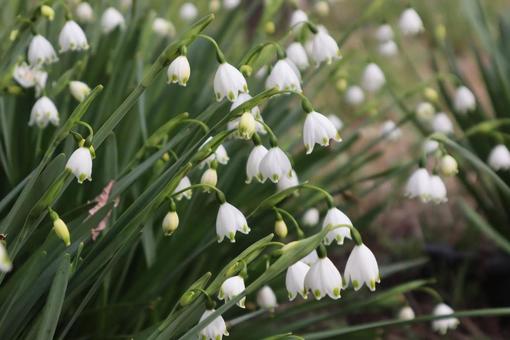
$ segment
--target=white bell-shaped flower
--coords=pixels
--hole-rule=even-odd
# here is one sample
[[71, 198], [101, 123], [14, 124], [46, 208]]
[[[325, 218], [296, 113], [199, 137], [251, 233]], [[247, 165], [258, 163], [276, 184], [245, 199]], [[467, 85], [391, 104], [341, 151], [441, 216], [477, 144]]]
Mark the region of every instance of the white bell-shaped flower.
[[291, 175], [292, 166], [289, 159], [285, 153], [277, 146], [275, 146], [270, 148], [264, 157], [260, 162], [259, 171], [263, 178], [269, 178], [272, 182], [276, 183], [284, 177], [290, 177]]
[[35, 65], [50, 64], [58, 61], [57, 55], [52, 45], [46, 38], [41, 35], [35, 35], [32, 39], [29, 45], [28, 50], [28, 60], [31, 65]]
[[297, 9], [291, 14], [290, 23], [290, 28], [298, 28], [302, 26], [307, 20], [308, 22], [308, 16], [303, 10]]
[[287, 47], [286, 52], [288, 58], [293, 62], [295, 66], [297, 66], [299, 70], [304, 70], [309, 67], [309, 62], [306, 50], [305, 49], [301, 43], [297, 42], [293, 42]]
[[264, 285], [257, 293], [257, 297], [256, 299], [257, 303], [262, 309], [273, 310], [277, 307], [277, 300], [276, 296], [274, 292], [268, 285]]
[[[225, 280], [221, 286], [218, 295], [218, 299], [223, 300], [227, 302], [243, 292], [245, 290], [245, 286], [244, 279], [240, 276], [234, 276]], [[240, 308], [245, 308], [245, 302], [246, 298], [244, 297], [236, 303]]]
[[8, 255], [7, 251], [3, 243], [0, 242], [0, 272], [6, 273], [12, 270], [12, 262]]
[[418, 198], [424, 203], [428, 202], [431, 198], [431, 183], [430, 179], [431, 177], [428, 172], [426, 168], [420, 168], [415, 170], [408, 180], [405, 189], [404, 196], [411, 198]]
[[408, 35], [410, 36], [415, 35], [423, 31], [424, 29], [422, 20], [416, 11], [412, 8], [406, 8], [399, 18], [399, 28], [403, 35]]
[[415, 318], [415, 314], [413, 309], [409, 306], [405, 306], [401, 308], [398, 313], [398, 319], [401, 320], [411, 320]]
[[93, 10], [91, 6], [88, 2], [81, 2], [76, 6], [75, 10], [75, 14], [79, 22], [86, 23], [92, 22], [94, 19], [94, 14]]
[[32, 108], [29, 122], [29, 126], [33, 126], [35, 124], [40, 128], [44, 128], [50, 123], [55, 126], [59, 126], [59, 114], [57, 109], [53, 101], [47, 97], [43, 96], [37, 100]]
[[344, 274], [345, 286], [346, 288], [350, 282], [356, 291], [360, 289], [364, 284], [372, 291], [374, 291], [376, 287], [376, 283], [380, 283], [380, 277], [378, 265], [375, 257], [370, 249], [363, 244], [355, 245], [347, 261]]
[[[228, 336], [229, 334], [226, 327], [226, 324], [222, 316], [220, 315], [199, 332], [200, 338], [202, 340], [222, 340], [223, 336]], [[205, 310], [199, 321], [200, 322], [204, 320], [210, 316], [210, 315], [216, 311], [213, 309]]]
[[181, 19], [187, 22], [188, 22], [194, 21], [198, 14], [198, 10], [196, 6], [192, 3], [190, 2], [186, 2], [180, 7], [179, 14]]
[[510, 152], [507, 147], [503, 144], [499, 144], [492, 149], [489, 155], [488, 159], [488, 163], [491, 168], [497, 171], [500, 170], [510, 170]]
[[[183, 176], [174, 191], [174, 193], [179, 192], [191, 186], [191, 184], [190, 180], [187, 176]], [[190, 199], [191, 199], [192, 195], [192, 191], [191, 189], [183, 192], [175, 196], [175, 199], [179, 201], [183, 198]]]
[[392, 27], [388, 24], [381, 24], [377, 29], [375, 35], [376, 39], [381, 43], [384, 43], [393, 40], [394, 36], [394, 33]]
[[247, 161], [246, 168], [246, 177], [247, 175], [246, 182], [247, 184], [251, 183], [252, 179], [255, 178], [260, 182], [263, 183], [266, 179], [260, 171], [260, 163], [266, 155], [268, 151], [263, 145], [257, 145], [251, 151]]
[[318, 30], [318, 32], [313, 36], [312, 40], [311, 55], [316, 64], [320, 64], [323, 62], [330, 64], [333, 60], [340, 59], [341, 55], [337, 42], [324, 30]]
[[439, 148], [439, 144], [437, 141], [428, 139], [423, 143], [423, 149], [426, 155], [431, 154], [435, 152]]
[[320, 218], [320, 214], [318, 209], [316, 208], [311, 208], [307, 210], [306, 210], [302, 218], [302, 222], [305, 226], [312, 227], [318, 224]]
[[434, 119], [435, 111], [434, 107], [431, 103], [427, 102], [419, 102], [416, 108], [416, 112], [417, 116], [421, 121], [426, 122], [430, 122]]
[[277, 185], [277, 191], [279, 192], [295, 186], [299, 185], [299, 180], [295, 171], [291, 169], [290, 176], [282, 176], [278, 182]]
[[303, 129], [303, 140], [307, 154], [309, 154], [313, 151], [315, 143], [324, 146], [328, 146], [331, 139], [338, 142], [342, 140], [337, 130], [333, 124], [328, 118], [321, 114], [315, 111], [307, 113]]
[[388, 40], [390, 41], [384, 42], [379, 44], [378, 49], [379, 54], [385, 57], [392, 57], [397, 55], [398, 53], [398, 47], [396, 43], [392, 40]]
[[69, 86], [69, 90], [72, 95], [77, 101], [81, 102], [90, 94], [91, 90], [89, 86], [85, 83], [80, 81], [70, 81]]
[[74, 51], [85, 50], [89, 48], [88, 42], [85, 34], [81, 27], [73, 20], [68, 20], [60, 32], [59, 37], [60, 53], [70, 51]]
[[327, 117], [333, 125], [337, 131], [341, 130], [343, 126], [343, 122], [342, 121], [338, 116], [331, 114], [327, 116]]
[[381, 127], [380, 133], [382, 137], [384, 137], [391, 141], [396, 141], [400, 138], [402, 133], [400, 129], [393, 121], [389, 120], [386, 120]]
[[345, 99], [348, 104], [352, 106], [357, 106], [363, 103], [365, 99], [364, 90], [363, 92], [362, 88], [356, 85], [355, 85], [348, 87], [345, 94]]
[[316, 250], [313, 250], [303, 258], [300, 261], [308, 265], [309, 266], [311, 266], [318, 261], [319, 258]]
[[125, 29], [125, 20], [122, 14], [118, 10], [113, 7], [108, 7], [104, 12], [101, 18], [101, 26], [103, 33], [107, 34], [113, 31], [118, 27], [121, 29]]
[[337, 227], [329, 232], [327, 234], [324, 239], [324, 244], [329, 245], [334, 241], [339, 245], [343, 244], [345, 238], [351, 239], [351, 235], [349, 227], [353, 225], [350, 219], [341, 211], [337, 208], [333, 207], [328, 210], [328, 211], [324, 219], [322, 227], [323, 229], [329, 227]]
[[305, 288], [311, 291], [315, 299], [319, 300], [327, 295], [333, 299], [341, 298], [342, 280], [341, 274], [332, 262], [327, 256], [323, 258], [320, 258], [313, 264], [311, 266], [305, 277]]
[[223, 0], [223, 5], [225, 9], [230, 10], [234, 9], [239, 6], [240, 2], [240, 0]]
[[265, 83], [266, 89], [276, 88], [279, 90], [291, 90], [301, 92], [301, 87], [300, 80], [296, 73], [290, 65], [288, 61], [284, 59], [281, 59], [276, 62], [271, 71]]
[[24, 62], [15, 66], [13, 73], [13, 77], [17, 83], [21, 85], [24, 88], [30, 88], [35, 86], [36, 94], [37, 98], [40, 95], [46, 84], [48, 74], [37, 66], [30, 66]]
[[235, 242], [235, 235], [237, 231], [247, 235], [250, 231], [245, 217], [241, 211], [231, 204], [227, 202], [223, 202], [220, 206], [217, 216], [216, 223], [216, 231], [218, 239], [218, 242], [222, 242], [225, 237], [226, 236], [231, 242]]
[[436, 175], [432, 175], [431, 177], [430, 175], [430, 200], [434, 203], [439, 204], [437, 203], [442, 203], [447, 201], [447, 192], [446, 187], [444, 183], [440, 177]]
[[470, 89], [465, 86], [461, 86], [456, 89], [454, 99], [454, 104], [455, 110], [461, 113], [465, 113], [474, 110], [476, 107], [476, 99], [474, 95]]
[[87, 180], [91, 181], [92, 167], [92, 155], [90, 149], [86, 147], [81, 146], [73, 152], [67, 162], [65, 168], [70, 171], [77, 179], [80, 184]]
[[[206, 165], [204, 164], [209, 164], [209, 165], [215, 160], [219, 163], [224, 165], [228, 164], [228, 163], [230, 159], [226, 150], [224, 146], [223, 145], [219, 145], [214, 152], [209, 155], [201, 164], [201, 166]], [[213, 137], [209, 137], [203, 144], [201, 148], [209, 142], [212, 138]]]
[[362, 77], [361, 81], [361, 85], [364, 90], [368, 92], [374, 93], [380, 90], [380, 89], [386, 82], [386, 80], [383, 72], [378, 65], [374, 63], [369, 63], [365, 68]]
[[168, 79], [168, 83], [178, 83], [182, 86], [186, 86], [188, 80], [189, 80], [191, 71], [189, 61], [185, 55], [181, 55], [174, 59], [168, 68], [167, 73]]
[[244, 77], [240, 71], [230, 64], [226, 62], [220, 64], [215, 74], [214, 81], [214, 90], [216, 98], [219, 101], [226, 97], [230, 101], [235, 101], [240, 93], [248, 93], [248, 88], [247, 83]]
[[[445, 335], [449, 329], [456, 329], [460, 322], [457, 318], [453, 317], [449, 318], [445, 318], [434, 320], [432, 322], [432, 326], [433, 330], [443, 335]], [[440, 303], [433, 309], [433, 316], [441, 316], [453, 314], [454, 310], [449, 306], [444, 303]]]
[[173, 37], [176, 33], [176, 31], [174, 25], [170, 21], [160, 17], [156, 17], [153, 21], [152, 26], [152, 30], [158, 35], [162, 37]]
[[299, 261], [294, 264], [288, 267], [286, 274], [285, 283], [288, 294], [289, 301], [293, 301], [299, 293], [305, 300], [307, 297], [307, 291], [305, 288], [304, 282], [306, 275], [310, 268], [306, 263]]
[[441, 159], [439, 163], [439, 169], [440, 173], [444, 176], [453, 176], [457, 174], [458, 172], [458, 164], [455, 158], [450, 155], [446, 154]]
[[435, 116], [432, 122], [432, 127], [433, 131], [442, 133], [446, 134], [450, 134], [453, 133], [453, 124], [452, 122], [446, 113], [442, 112], [438, 112]]

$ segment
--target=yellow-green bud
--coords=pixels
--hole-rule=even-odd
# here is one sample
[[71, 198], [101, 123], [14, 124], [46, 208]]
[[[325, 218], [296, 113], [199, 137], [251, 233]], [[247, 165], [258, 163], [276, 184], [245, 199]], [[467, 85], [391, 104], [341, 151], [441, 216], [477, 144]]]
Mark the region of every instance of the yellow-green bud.
[[179, 219], [178, 215], [176, 211], [169, 211], [164, 218], [163, 222], [162, 223], [162, 229], [165, 236], [169, 236], [173, 234], [178, 227], [179, 223]]
[[251, 113], [247, 112], [245, 112], [241, 117], [239, 122], [238, 131], [241, 138], [246, 139], [251, 139], [253, 135], [256, 131], [256, 123], [255, 119]]
[[253, 69], [250, 65], [245, 64], [240, 67], [240, 71], [246, 76], [248, 77], [252, 75]]
[[209, 10], [213, 13], [217, 12], [220, 9], [221, 5], [220, 1], [218, 0], [211, 0], [209, 6]]
[[336, 85], [336, 89], [340, 92], [344, 92], [346, 89], [348, 85], [347, 80], [345, 78], [341, 78], [337, 80]]
[[7, 88], [7, 92], [10, 94], [17, 95], [21, 94], [23, 90], [22, 89], [22, 88], [16, 85], [9, 85]]
[[58, 218], [57, 219], [53, 221], [53, 229], [57, 236], [63, 241], [67, 248], [71, 243], [70, 234], [70, 233], [67, 226], [62, 219]]
[[454, 157], [450, 155], [444, 155], [441, 159], [440, 161], [439, 168], [440, 171], [443, 176], [453, 176], [457, 174], [458, 172], [458, 164]]
[[321, 16], [326, 16], [329, 14], [330, 10], [330, 9], [329, 5], [327, 1], [321, 0], [322, 1], [318, 1], [315, 5], [315, 9], [317, 13]]
[[55, 14], [55, 12], [52, 7], [51, 7], [47, 5], [42, 5], [40, 9], [42, 15], [48, 19], [49, 21], [53, 21]]
[[170, 160], [170, 156], [168, 152], [166, 152], [162, 155], [161, 159], [165, 162], [168, 162]]
[[266, 34], [270, 35], [275, 33], [275, 29], [276, 30], [274, 22], [270, 21], [269, 21], [267, 22], [266, 22], [264, 27], [265, 29]]
[[275, 233], [279, 238], [283, 239], [287, 236], [288, 232], [288, 229], [286, 223], [282, 220], [284, 219], [277, 219], [274, 227]]
[[446, 36], [446, 27], [442, 24], [438, 24], [435, 29], [435, 31], [436, 39], [439, 41], [444, 41], [444, 40]]
[[432, 102], [437, 102], [438, 98], [438, 94], [436, 90], [430, 87], [426, 87], [424, 90], [424, 95], [426, 99]]
[[12, 30], [9, 35], [9, 37], [10, 41], [14, 41], [17, 37], [19, 33], [19, 30]]

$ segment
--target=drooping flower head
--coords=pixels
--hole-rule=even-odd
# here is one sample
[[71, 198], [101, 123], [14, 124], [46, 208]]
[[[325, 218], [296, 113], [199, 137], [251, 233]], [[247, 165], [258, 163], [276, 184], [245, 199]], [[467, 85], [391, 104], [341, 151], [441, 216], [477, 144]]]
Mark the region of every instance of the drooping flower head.
[[81, 2], [76, 6], [75, 13], [75, 14], [79, 22], [86, 23], [92, 22], [94, 19], [94, 14], [93, 10], [91, 6], [88, 2]]
[[292, 168], [290, 161], [286, 154], [277, 146], [275, 146], [270, 148], [262, 160], [260, 161], [259, 170], [263, 178], [269, 178], [272, 182], [277, 183], [284, 177], [290, 177]]
[[306, 50], [305, 49], [301, 43], [297, 42], [293, 42], [287, 47], [286, 52], [287, 56], [294, 64], [296, 66], [301, 70], [305, 70], [309, 66], [309, 62]]
[[328, 118], [321, 114], [315, 111], [307, 113], [303, 129], [303, 140], [307, 154], [309, 154], [313, 151], [315, 143], [324, 146], [328, 146], [331, 139], [338, 142], [342, 140], [339, 133], [333, 124]]
[[338, 45], [334, 39], [323, 29], [319, 29], [314, 35], [312, 39], [311, 55], [316, 64], [320, 64], [323, 62], [330, 64], [333, 60], [341, 59], [341, 54]]
[[35, 124], [40, 128], [44, 128], [50, 123], [55, 126], [59, 126], [59, 114], [57, 109], [53, 101], [47, 97], [43, 96], [37, 100], [32, 108], [29, 122], [29, 126], [33, 126]]
[[299, 184], [299, 180], [297, 175], [295, 171], [291, 169], [290, 177], [288, 176], [282, 176], [278, 182], [277, 185], [277, 191], [280, 192], [289, 188], [297, 186]]
[[349, 227], [353, 225], [350, 219], [341, 211], [337, 208], [333, 207], [328, 210], [322, 225], [322, 229], [327, 228], [334, 227], [334, 229], [327, 233], [324, 239], [324, 243], [327, 245], [331, 244], [334, 240], [339, 246], [343, 244], [345, 238], [351, 239], [351, 235]]
[[264, 285], [257, 293], [257, 300], [256, 298], [257, 303], [261, 308], [270, 310], [274, 310], [277, 306], [277, 299], [275, 294], [273, 290], [267, 285]]
[[372, 291], [374, 291], [376, 287], [376, 283], [380, 283], [380, 277], [378, 265], [374, 255], [370, 249], [362, 243], [358, 245], [355, 245], [347, 261], [344, 274], [345, 286], [346, 288], [350, 282], [356, 291], [360, 289], [364, 284]]
[[453, 133], [453, 124], [446, 113], [442, 112], [438, 112], [435, 116], [432, 122], [432, 127], [433, 131], [442, 133], [446, 134], [450, 134]]
[[399, 27], [402, 34], [410, 36], [415, 35], [423, 31], [424, 29], [422, 20], [416, 11], [412, 8], [408, 8], [403, 11], [400, 17], [399, 22]]
[[404, 195], [407, 197], [412, 198], [418, 197], [424, 203], [428, 202], [431, 198], [431, 189], [430, 176], [426, 168], [419, 168], [410, 176], [407, 182]]
[[295, 71], [291, 65], [292, 62], [285, 59], [281, 59], [276, 62], [271, 71], [271, 72], [266, 80], [266, 89], [276, 88], [279, 90], [290, 90], [300, 92], [302, 91], [299, 76], [299, 71]]
[[85, 34], [81, 27], [73, 20], [68, 20], [65, 24], [61, 31], [60, 30], [59, 38], [60, 52], [74, 51], [85, 50], [89, 48], [88, 42]]
[[[183, 176], [185, 177], [182, 177], [176, 188], [173, 193], [175, 193], [179, 192], [191, 186], [191, 184], [190, 180], [187, 176]], [[191, 189], [183, 192], [175, 196], [175, 199], [179, 201], [183, 198], [190, 199], [191, 199], [192, 195], [192, 191]]]
[[240, 93], [248, 93], [248, 86], [246, 80], [240, 71], [230, 64], [226, 62], [222, 62], [224, 63], [220, 64], [215, 74], [214, 81], [214, 90], [217, 101], [221, 101], [225, 97], [230, 101], [235, 101]]
[[374, 63], [369, 63], [365, 68], [362, 77], [361, 81], [361, 85], [365, 91], [373, 93], [377, 92], [386, 82], [384, 74], [380, 67]]
[[[438, 332], [443, 335], [445, 335], [449, 329], [455, 329], [458, 325], [460, 323], [458, 319], [454, 317], [449, 318], [445, 318], [434, 320], [432, 322], [432, 327], [434, 331]], [[449, 306], [444, 303], [440, 303], [434, 308], [433, 313], [434, 316], [441, 316], [453, 314], [454, 310]]]
[[180, 85], [185, 87], [190, 77], [190, 73], [191, 71], [189, 61], [185, 55], [180, 55], [172, 61], [168, 68], [167, 73], [168, 79], [168, 83], [178, 83]]
[[494, 147], [491, 151], [488, 158], [488, 163], [490, 167], [497, 171], [500, 170], [510, 170], [510, 152], [507, 147], [503, 144], [499, 144]]
[[305, 288], [304, 282], [306, 275], [310, 268], [309, 265], [305, 264], [304, 262], [298, 261], [287, 269], [285, 282], [288, 293], [289, 300], [292, 302], [299, 293], [305, 300], [307, 297], [307, 291]]
[[87, 180], [91, 181], [92, 167], [92, 155], [90, 149], [87, 147], [81, 146], [72, 153], [66, 165], [66, 169], [72, 172], [77, 179], [80, 184]]
[[113, 7], [108, 7], [103, 14], [101, 18], [101, 25], [103, 33], [107, 34], [113, 31], [118, 27], [121, 29], [125, 29], [125, 19], [119, 11]]
[[[222, 336], [228, 336], [229, 334], [226, 327], [226, 324], [221, 314], [199, 332], [201, 340], [222, 340]], [[215, 312], [215, 309], [208, 309], [204, 311], [204, 312], [199, 321], [200, 322], [208, 318], [211, 314]]]
[[255, 178], [262, 183], [267, 179], [262, 174], [260, 170], [260, 163], [267, 153], [269, 151], [262, 145], [256, 145], [252, 150], [249, 155], [246, 166], [246, 183], [251, 183], [252, 179]]
[[[245, 289], [245, 285], [244, 280], [240, 275], [234, 276], [229, 278], [224, 281], [220, 288], [218, 295], [218, 299], [223, 300], [227, 302], [243, 292]], [[246, 298], [244, 297], [236, 303], [240, 308], [245, 308], [245, 302]]]
[[475, 109], [476, 107], [476, 99], [474, 95], [470, 89], [465, 86], [461, 86], [456, 89], [454, 99], [454, 106], [457, 111], [461, 113], [466, 113]]
[[31, 65], [35, 65], [50, 64], [58, 61], [57, 55], [52, 45], [46, 38], [41, 35], [37, 35], [32, 38], [28, 50], [28, 60]]
[[312, 264], [305, 277], [305, 288], [311, 291], [313, 296], [318, 300], [322, 299], [326, 295], [333, 299], [337, 299], [341, 297], [342, 282], [342, 278], [340, 273], [331, 260], [327, 256], [320, 257], [314, 264]]
[[69, 89], [72, 95], [77, 101], [81, 102], [90, 94], [91, 90], [89, 86], [85, 83], [80, 81], [70, 81], [69, 85]]
[[250, 231], [248, 224], [245, 217], [241, 211], [231, 204], [227, 202], [223, 202], [220, 206], [217, 216], [216, 223], [216, 231], [218, 239], [218, 242], [222, 242], [226, 236], [231, 242], [235, 242], [235, 235], [237, 231], [247, 235]]

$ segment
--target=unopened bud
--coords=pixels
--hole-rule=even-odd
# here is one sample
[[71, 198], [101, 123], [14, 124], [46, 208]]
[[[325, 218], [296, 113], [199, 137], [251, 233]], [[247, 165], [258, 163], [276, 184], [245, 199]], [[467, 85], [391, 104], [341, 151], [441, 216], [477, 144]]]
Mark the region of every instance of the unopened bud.
[[435, 31], [436, 39], [439, 41], [444, 41], [444, 40], [446, 37], [446, 27], [442, 24], [438, 24], [435, 29]]
[[440, 171], [443, 176], [453, 176], [457, 174], [458, 172], [458, 164], [454, 157], [450, 155], [444, 155], [441, 159], [440, 161], [439, 168]]
[[424, 95], [426, 99], [432, 102], [437, 102], [438, 98], [438, 94], [436, 90], [430, 87], [426, 87], [424, 90]]
[[346, 89], [348, 85], [347, 80], [345, 78], [341, 78], [337, 80], [336, 85], [336, 89], [340, 92], [344, 92]]
[[179, 223], [179, 219], [178, 215], [176, 211], [169, 211], [164, 218], [162, 225], [162, 229], [165, 236], [169, 236], [173, 234], [178, 227]]
[[12, 41], [16, 40], [17, 37], [19, 33], [19, 30], [12, 30], [9, 35], [9, 40]]
[[265, 26], [264, 26], [266, 34], [270, 35], [274, 34], [276, 29], [275, 26], [274, 22], [270, 21], [269, 21], [267, 22], [266, 22]]
[[53, 229], [56, 234], [64, 243], [67, 248], [71, 243], [70, 234], [67, 226], [62, 219], [58, 218], [57, 219], [53, 221]]
[[[217, 172], [215, 168], [208, 168], [203, 174], [201, 178], [201, 182], [199, 183], [206, 185], [214, 187], [216, 187], [218, 179], [217, 174]], [[208, 188], [203, 189], [207, 192], [211, 190]]]
[[284, 239], [288, 234], [288, 229], [286, 223], [282, 220], [284, 219], [277, 219], [274, 227], [275, 233], [280, 239]]
[[209, 6], [209, 8], [210, 12], [214, 13], [218, 11], [220, 8], [221, 4], [219, 0], [211, 0]]
[[48, 19], [49, 21], [53, 21], [55, 14], [55, 12], [52, 7], [51, 7], [47, 5], [42, 5], [40, 9], [42, 15]]
[[315, 5], [315, 9], [317, 13], [321, 16], [326, 16], [329, 14], [330, 10], [330, 9], [329, 5], [327, 1], [321, 0], [322, 1], [318, 1]]
[[251, 76], [252, 72], [253, 72], [253, 68], [249, 65], [247, 64], [245, 64], [240, 67], [240, 71], [246, 76], [248, 77]]

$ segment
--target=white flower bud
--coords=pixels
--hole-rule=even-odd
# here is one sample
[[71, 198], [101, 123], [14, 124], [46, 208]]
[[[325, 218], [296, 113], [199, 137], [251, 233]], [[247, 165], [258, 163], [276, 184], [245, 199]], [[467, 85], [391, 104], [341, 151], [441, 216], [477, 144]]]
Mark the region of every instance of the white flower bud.
[[57, 219], [53, 221], [53, 229], [55, 233], [64, 243], [67, 248], [71, 243], [70, 235], [69, 230], [67, 226], [62, 219], [58, 218]]
[[447, 192], [446, 187], [444, 183], [440, 177], [436, 175], [432, 175], [430, 178], [430, 199], [432, 202], [437, 204], [446, 202], [448, 200], [447, 197]]
[[365, 99], [365, 96], [363, 91], [360, 86], [353, 85], [355, 86], [350, 86], [347, 90], [345, 95], [345, 99], [348, 104], [353, 106], [357, 106], [363, 103]]
[[[217, 173], [216, 169], [212, 168], [209, 168], [202, 174], [200, 183], [203, 184], [214, 187], [216, 187], [218, 179]], [[206, 191], [210, 191], [207, 189], [206, 187]]]
[[94, 14], [93, 10], [91, 6], [88, 2], [80, 2], [77, 6], [75, 10], [75, 14], [79, 22], [86, 23], [92, 22], [94, 19]]
[[294, 64], [296, 66], [301, 70], [305, 70], [309, 66], [309, 62], [307, 54], [305, 49], [301, 43], [297, 42], [293, 42], [287, 47], [286, 52], [286, 53], [288, 57]]
[[168, 79], [168, 83], [178, 83], [182, 86], [186, 86], [188, 80], [189, 80], [191, 71], [189, 61], [185, 55], [181, 55], [174, 59], [168, 68], [167, 73]]
[[274, 310], [277, 306], [277, 299], [275, 294], [273, 290], [267, 285], [265, 285], [258, 291], [257, 296], [257, 303], [261, 308], [270, 310]]
[[230, 10], [235, 9], [240, 4], [240, 0], [223, 0], [223, 5], [225, 9]]
[[266, 179], [260, 171], [259, 166], [262, 159], [264, 158], [268, 151], [263, 145], [257, 145], [251, 151], [247, 161], [246, 168], [246, 177], [247, 175], [246, 183], [251, 183], [252, 179], [255, 178], [260, 182], [264, 182]]
[[90, 149], [86, 147], [81, 146], [72, 153], [66, 165], [66, 169], [72, 172], [77, 179], [80, 184], [87, 180], [91, 181], [92, 167], [92, 155]]
[[342, 121], [338, 116], [331, 114], [327, 116], [327, 117], [333, 125], [337, 131], [341, 130], [343, 126], [343, 122]]
[[325, 17], [326, 16], [330, 13], [330, 8], [328, 2], [324, 0], [319, 0], [321, 1], [316, 2], [314, 8], [315, 6], [315, 11], [321, 16]]
[[191, 22], [192, 21], [196, 18], [198, 14], [198, 10], [196, 6], [194, 4], [190, 2], [186, 2], [180, 7], [179, 14], [181, 19], [187, 22]]
[[378, 28], [375, 34], [376, 39], [381, 43], [384, 43], [393, 40], [394, 36], [394, 33], [392, 27], [388, 24], [383, 24], [378, 27]]
[[103, 14], [101, 18], [101, 25], [103, 33], [107, 34], [113, 31], [118, 27], [123, 30], [125, 27], [125, 20], [121, 13], [116, 9], [112, 7], [108, 7]]
[[368, 92], [374, 93], [378, 91], [386, 82], [384, 74], [378, 65], [374, 63], [369, 63], [365, 68], [362, 77], [361, 81], [361, 85], [364, 90]]
[[316, 225], [319, 222], [320, 216], [319, 210], [316, 208], [311, 208], [307, 210], [306, 211], [302, 218], [302, 223], [306, 226], [312, 227]]
[[458, 164], [454, 157], [451, 157], [453, 156], [447, 154], [442, 157], [440, 161], [439, 168], [440, 171], [443, 176], [453, 176], [457, 174], [458, 172]]
[[3, 243], [1, 241], [0, 243], [0, 271], [4, 273], [8, 272], [12, 270], [12, 262], [8, 255], [7, 251]]
[[398, 314], [398, 319], [401, 320], [411, 320], [415, 318], [415, 314], [413, 310], [410, 306], [405, 306], [401, 308]]
[[174, 25], [169, 21], [165, 19], [160, 17], [156, 17], [153, 21], [152, 28], [153, 31], [157, 34], [162, 37], [171, 37], [175, 36], [176, 33]]
[[81, 27], [74, 21], [68, 20], [60, 32], [59, 37], [60, 53], [70, 51], [74, 51], [85, 50], [89, 48], [88, 42], [85, 34]]
[[435, 111], [434, 107], [431, 103], [427, 102], [421, 102], [417, 105], [416, 110], [417, 118], [424, 122], [430, 122], [434, 119]]
[[378, 49], [379, 54], [386, 57], [392, 57], [398, 54], [398, 47], [396, 43], [392, 40], [389, 40], [389, 41], [382, 43], [379, 44]]
[[85, 83], [80, 81], [70, 81], [69, 85], [69, 89], [72, 95], [77, 101], [81, 102], [90, 94], [91, 90], [89, 86]]
[[302, 26], [302, 24], [308, 21], [308, 15], [303, 11], [299, 9], [296, 9], [292, 14], [290, 20], [290, 28], [294, 28], [296, 29]]
[[295, 186], [299, 185], [299, 180], [295, 171], [291, 169], [290, 176], [282, 176], [278, 182], [277, 185], [277, 191], [279, 192]]
[[432, 122], [432, 127], [433, 131], [442, 133], [446, 134], [450, 134], [453, 133], [453, 124], [446, 113], [442, 112], [438, 112], [435, 116]]
[[410, 176], [408, 180], [406, 185], [404, 194], [406, 197], [413, 198], [418, 197], [424, 203], [428, 202], [431, 198], [431, 189], [430, 176], [426, 168], [419, 168]]
[[459, 86], [456, 90], [454, 98], [454, 104], [455, 110], [461, 113], [465, 113], [474, 110], [476, 107], [476, 100], [474, 95], [469, 88], [463, 86]]
[[286, 224], [284, 220], [280, 218], [281, 219], [277, 219], [274, 226], [274, 231], [277, 236], [281, 239], [284, 239], [288, 234], [288, 229]]
[[319, 31], [313, 36], [312, 41], [312, 46], [311, 55], [317, 65], [323, 62], [329, 64], [334, 60], [341, 59], [341, 54], [338, 45], [334, 39], [325, 31], [319, 29]]
[[401, 15], [399, 20], [399, 24], [400, 30], [403, 35], [408, 35], [410, 36], [418, 34], [424, 30], [423, 23], [420, 17], [416, 11], [412, 8], [407, 8]]
[[[187, 176], [184, 176], [180, 181], [175, 190], [174, 189], [174, 193], [179, 192], [191, 186], [191, 182]], [[191, 189], [185, 191], [180, 194], [179, 194], [174, 198], [179, 202], [182, 198], [191, 199], [192, 195], [192, 191]]]
[[173, 234], [175, 232], [179, 225], [179, 219], [178, 215], [176, 211], [169, 211], [165, 216], [162, 223], [162, 229], [165, 236], [169, 236]]

